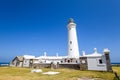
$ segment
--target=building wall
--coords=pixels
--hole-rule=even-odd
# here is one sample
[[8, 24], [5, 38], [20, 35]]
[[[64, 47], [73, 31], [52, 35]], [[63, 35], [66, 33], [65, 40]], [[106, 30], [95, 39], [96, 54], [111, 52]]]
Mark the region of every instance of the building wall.
[[18, 58], [16, 56], [15, 58], [10, 64], [10, 66], [17, 67], [22, 67], [23, 62], [18, 60]]
[[23, 67], [31, 67], [29, 66], [30, 64], [30, 59], [24, 59], [23, 63]]
[[71, 58], [79, 58], [79, 51], [77, 37], [76, 28], [76, 24], [72, 22], [68, 24], [68, 56]]
[[42, 63], [46, 63], [51, 64], [51, 62], [53, 62], [57, 63], [57, 62], [61, 63], [61, 59], [43, 59], [39, 62]]
[[76, 69], [80, 69], [80, 65], [78, 64], [58, 64], [58, 68], [63, 68]]
[[13, 66], [17, 66], [17, 61], [16, 58], [13, 62]]
[[61, 60], [61, 64], [79, 64], [80, 62], [78, 57], [78, 59], [74, 58], [64, 58]]
[[87, 57], [80, 57], [80, 70], [88, 70], [88, 68]]
[[79, 64], [58, 64], [60, 63], [56, 64], [52, 63], [50, 64], [46, 64], [42, 63], [44, 64], [33, 64], [32, 68], [50, 68], [54, 69], [63, 68], [76, 69], [80, 69], [80, 68]]
[[107, 52], [103, 53], [105, 54], [106, 62], [107, 67], [106, 65], [107, 68], [107, 71], [112, 71], [112, 68], [110, 60], [109, 53]]
[[36, 64], [36, 63], [32, 65], [32, 68], [50, 68], [51, 66], [51, 64], [43, 64], [45, 63], [41, 64]]
[[23, 66], [23, 62], [19, 62], [19, 67], [22, 67]]
[[[107, 71], [106, 64], [105, 56], [100, 56], [102, 57], [89, 57], [87, 58], [88, 66], [88, 70], [96, 70], [103, 71]], [[100, 61], [101, 60], [103, 61]]]

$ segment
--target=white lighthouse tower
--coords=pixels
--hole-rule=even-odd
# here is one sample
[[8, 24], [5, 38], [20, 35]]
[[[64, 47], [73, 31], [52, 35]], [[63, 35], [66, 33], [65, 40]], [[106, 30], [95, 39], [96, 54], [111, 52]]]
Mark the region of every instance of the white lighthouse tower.
[[71, 58], [79, 58], [79, 51], [77, 37], [76, 28], [76, 24], [74, 22], [72, 18], [70, 18], [67, 26], [68, 30], [68, 57]]

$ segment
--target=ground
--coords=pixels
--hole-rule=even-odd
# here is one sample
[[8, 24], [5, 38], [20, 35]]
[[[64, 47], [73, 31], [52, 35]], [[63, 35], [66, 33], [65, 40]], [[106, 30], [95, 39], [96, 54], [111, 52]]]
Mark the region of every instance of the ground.
[[[54, 75], [47, 75], [40, 73], [31, 73], [31, 70], [33, 69], [27, 68], [23, 68], [7, 67], [0, 67], [0, 80], [116, 80], [115, 77], [115, 75], [111, 72], [107, 72], [91, 71], [84, 71], [69, 69], [54, 69], [54, 70], [43, 68], [43, 70], [42, 68], [43, 72], [51, 71], [55, 71], [60, 72], [60, 74]], [[113, 67], [113, 70], [117, 72], [120, 77], [120, 67]]]

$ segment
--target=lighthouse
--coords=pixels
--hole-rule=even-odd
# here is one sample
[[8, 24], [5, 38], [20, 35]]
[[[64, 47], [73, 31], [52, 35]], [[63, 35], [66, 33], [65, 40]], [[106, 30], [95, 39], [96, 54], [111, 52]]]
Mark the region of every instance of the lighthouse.
[[71, 58], [79, 58], [79, 51], [77, 38], [76, 25], [74, 22], [75, 21], [71, 18], [70, 18], [67, 26], [68, 30], [68, 57]]

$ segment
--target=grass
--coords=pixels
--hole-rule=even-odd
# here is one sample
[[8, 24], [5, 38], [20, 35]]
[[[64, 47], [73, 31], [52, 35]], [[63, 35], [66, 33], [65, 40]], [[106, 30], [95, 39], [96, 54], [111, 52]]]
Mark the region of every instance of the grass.
[[[33, 69], [28, 68], [24, 68], [8, 67], [0, 67], [0, 80], [78, 80], [76, 79], [81, 77], [96, 78], [101, 78], [103, 80], [114, 80], [114, 74], [110, 72], [106, 72], [90, 71], [82, 71], [78, 70], [66, 69], [56, 69], [52, 70], [52, 71], [56, 71], [60, 72], [60, 74], [54, 75], [46, 75], [39, 73], [31, 73], [31, 70]], [[114, 72], [115, 70], [120, 76], [120, 67], [113, 67]], [[51, 70], [52, 69], [48, 69], [44, 68], [43, 69], [42, 68], [43, 72], [51, 71]]]
[[120, 66], [118, 67], [112, 67], [112, 68], [116, 73], [117, 71], [117, 73], [120, 77]]

